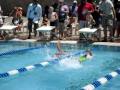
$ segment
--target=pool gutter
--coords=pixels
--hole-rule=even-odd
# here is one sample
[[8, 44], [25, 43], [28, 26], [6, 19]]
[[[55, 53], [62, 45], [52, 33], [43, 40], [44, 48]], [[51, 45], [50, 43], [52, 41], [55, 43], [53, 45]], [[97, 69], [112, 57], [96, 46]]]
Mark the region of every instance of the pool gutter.
[[99, 45], [112, 46], [120, 46], [120, 43], [116, 43], [108, 42], [94, 42], [93, 45]]

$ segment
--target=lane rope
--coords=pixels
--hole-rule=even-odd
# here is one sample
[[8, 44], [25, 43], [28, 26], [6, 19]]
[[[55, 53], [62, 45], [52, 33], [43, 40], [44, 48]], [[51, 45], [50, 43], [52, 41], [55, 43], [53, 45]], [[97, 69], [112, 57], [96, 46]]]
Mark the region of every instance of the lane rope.
[[84, 50], [80, 50], [80, 51], [75, 52], [69, 55], [67, 55], [59, 59], [60, 58], [53, 59], [49, 61], [47, 61], [41, 62], [37, 64], [31, 65], [21, 68], [8, 71], [9, 72], [0, 73], [0, 78], [3, 78], [11, 76], [22, 73], [28, 71], [30, 71], [36, 68], [43, 67], [45, 67], [51, 64], [54, 64], [59, 63], [60, 60], [71, 57], [72, 56], [74, 56], [79, 55], [84, 53]]
[[112, 79], [118, 76], [119, 74], [120, 76], [120, 68], [118, 68], [118, 69], [112, 72], [107, 75], [96, 80], [92, 83], [85, 86], [81, 89], [79, 90], [93, 90], [99, 87], [100, 86], [105, 84]]
[[0, 56], [9, 55], [10, 55], [21, 52], [28, 51], [36, 49], [44, 48], [44, 46], [42, 44], [41, 46], [33, 47], [20, 49], [18, 50], [12, 50], [5, 52], [0, 53]]

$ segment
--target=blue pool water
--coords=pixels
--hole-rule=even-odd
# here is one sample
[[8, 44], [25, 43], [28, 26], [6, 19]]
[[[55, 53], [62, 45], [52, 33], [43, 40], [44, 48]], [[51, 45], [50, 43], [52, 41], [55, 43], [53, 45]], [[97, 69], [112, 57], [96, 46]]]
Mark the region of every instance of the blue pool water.
[[38, 46], [35, 42], [35, 44], [28, 43], [18, 42], [12, 42], [8, 41], [10, 42], [6, 41], [2, 41], [1, 43], [0, 41], [0, 54], [2, 52], [6, 52], [14, 49], [15, 50], [26, 48], [33, 47], [34, 46]]
[[[80, 90], [81, 88], [82, 87], [107, 74], [118, 68], [119, 68], [120, 64], [119, 59], [120, 61], [120, 47], [100, 46], [90, 46], [72, 45], [61, 45], [64, 47], [62, 47], [65, 51], [70, 53], [71, 52], [82, 50], [85, 48], [92, 48], [93, 56], [94, 56], [92, 60], [89, 60], [84, 62], [80, 64], [76, 59], [79, 59], [75, 57], [73, 57], [66, 59], [61, 60], [59, 63], [45, 67], [40, 67], [42, 68], [35, 69], [29, 72], [27, 72], [13, 76], [12, 76], [5, 78], [1, 78], [0, 81], [0, 90]], [[47, 44], [45, 47], [28, 51], [24, 52], [15, 53], [10, 55], [0, 56], [0, 73], [15, 69], [42, 62], [48, 60], [53, 56], [56, 51], [56, 46], [50, 46], [49, 48]], [[28, 43], [24, 43], [20, 44], [15, 42], [5, 42], [0, 45], [0, 49], [3, 53], [4, 50], [7, 51], [14, 49], [14, 48], [19, 49], [31, 47], [38, 46], [41, 44], [39, 43], [35, 44]], [[120, 86], [120, 76], [118, 76], [103, 86], [102, 86], [96, 89], [100, 90], [119, 90]], [[3, 48], [2, 49], [3, 46], [8, 46]]]

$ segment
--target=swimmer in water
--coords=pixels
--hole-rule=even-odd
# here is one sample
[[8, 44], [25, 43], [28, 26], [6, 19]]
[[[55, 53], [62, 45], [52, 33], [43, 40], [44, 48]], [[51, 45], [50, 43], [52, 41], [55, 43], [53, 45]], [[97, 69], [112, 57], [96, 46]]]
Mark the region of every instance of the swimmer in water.
[[80, 56], [79, 60], [80, 62], [84, 62], [84, 61], [92, 59], [93, 55], [90, 49], [86, 50], [84, 55], [82, 56]]
[[54, 55], [57, 57], [61, 56], [61, 55], [65, 54], [63, 50], [61, 48], [61, 44], [59, 39], [56, 45], [58, 52]]

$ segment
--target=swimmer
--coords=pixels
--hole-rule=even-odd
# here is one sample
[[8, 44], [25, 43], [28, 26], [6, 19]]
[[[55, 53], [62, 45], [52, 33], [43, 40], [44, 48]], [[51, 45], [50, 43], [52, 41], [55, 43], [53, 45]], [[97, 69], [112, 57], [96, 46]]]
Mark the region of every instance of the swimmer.
[[64, 55], [65, 53], [61, 48], [61, 44], [59, 39], [56, 45], [58, 52], [54, 55], [58, 57], [61, 55]]
[[87, 50], [86, 50], [85, 54], [82, 56], [80, 56], [79, 61], [82, 62], [86, 61], [87, 60], [91, 60], [93, 56], [93, 55], [90, 49], [89, 49]]
[[93, 55], [90, 49], [86, 50], [86, 58], [90, 60], [91, 58], [92, 60]]

